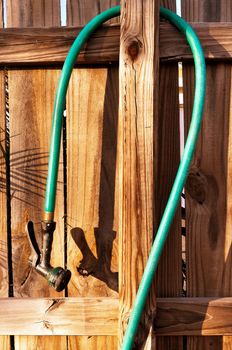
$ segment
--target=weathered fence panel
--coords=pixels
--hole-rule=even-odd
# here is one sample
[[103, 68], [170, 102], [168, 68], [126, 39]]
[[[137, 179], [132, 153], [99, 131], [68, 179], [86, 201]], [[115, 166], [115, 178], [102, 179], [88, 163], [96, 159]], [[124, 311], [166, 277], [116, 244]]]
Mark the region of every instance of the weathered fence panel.
[[[0, 186], [0, 318], [0, 348], [4, 350], [21, 349], [95, 350], [96, 349], [119, 349], [142, 273], [180, 161], [179, 94], [179, 61], [183, 62], [185, 129], [186, 135], [190, 122], [194, 88], [194, 70], [190, 51], [182, 35], [167, 22], [159, 19], [159, 2], [148, 0], [122, 0], [121, 35], [118, 17], [95, 33], [81, 54], [80, 63], [74, 68], [67, 96], [60, 164], [55, 219], [57, 225], [53, 247], [52, 264], [69, 267], [72, 272], [72, 278], [66, 291], [58, 293], [51, 289], [43, 278], [31, 270], [28, 263], [30, 250], [25, 231], [25, 224], [29, 219], [34, 221], [38, 238], [40, 244], [40, 224], [43, 208], [53, 105], [62, 63], [74, 38], [84, 24], [96, 14], [112, 6], [119, 4], [120, 0], [66, 0], [67, 27], [61, 28], [61, 0], [27, 0], [19, 1], [0, 1], [0, 28], [0, 42]], [[158, 269], [154, 283], [142, 320], [135, 347], [157, 350], [179, 350], [231, 349], [231, 299], [232, 287], [230, 278], [231, 272], [231, 180], [231, 61], [232, 7], [230, 1], [187, 1], [182, 1], [182, 16], [192, 23], [201, 39], [207, 60], [207, 96], [202, 130], [185, 190], [185, 208], [178, 208]], [[161, 0], [160, 4], [175, 11], [176, 0]], [[183, 284], [183, 273], [187, 267], [187, 287]], [[182, 262], [182, 252], [186, 247], [187, 261]], [[186, 213], [186, 240], [182, 236]], [[160, 45], [157, 40], [160, 26]]]

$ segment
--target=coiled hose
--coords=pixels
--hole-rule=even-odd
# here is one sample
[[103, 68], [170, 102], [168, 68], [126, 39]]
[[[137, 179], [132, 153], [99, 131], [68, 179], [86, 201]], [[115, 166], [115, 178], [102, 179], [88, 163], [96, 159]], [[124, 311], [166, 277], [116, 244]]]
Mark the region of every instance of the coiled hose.
[[[160, 7], [160, 12], [161, 16], [169, 21], [181, 31], [185, 35], [193, 54], [195, 69], [195, 92], [191, 123], [184, 151], [174, 183], [163, 215], [147, 262], [130, 317], [122, 346], [122, 350], [128, 350], [132, 348], [134, 340], [145, 304], [158, 263], [161, 254], [174, 216], [176, 211], [187, 176], [192, 159], [201, 125], [205, 97], [206, 79], [206, 72], [204, 56], [200, 43], [195, 33], [189, 24], [180, 17], [166, 8]], [[116, 6], [105, 11], [98, 15], [89, 22], [80, 33], [74, 42], [68, 54], [64, 64], [58, 85], [54, 107], [48, 171], [44, 209], [45, 213], [50, 214], [54, 213], [58, 170], [62, 125], [63, 113], [68, 85], [73, 67], [76, 62], [77, 57], [81, 49], [94, 31], [107, 20], [120, 15], [120, 6]]]

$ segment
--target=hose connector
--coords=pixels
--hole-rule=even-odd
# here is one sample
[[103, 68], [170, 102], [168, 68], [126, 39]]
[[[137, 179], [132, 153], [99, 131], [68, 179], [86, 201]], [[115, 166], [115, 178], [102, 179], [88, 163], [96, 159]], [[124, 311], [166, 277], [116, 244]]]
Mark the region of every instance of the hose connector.
[[32, 267], [41, 275], [47, 280], [49, 285], [59, 292], [65, 289], [69, 282], [71, 277], [71, 273], [68, 269], [64, 269], [60, 266], [56, 267], [51, 266], [50, 262], [51, 256], [53, 237], [54, 232], [57, 224], [53, 221], [49, 221], [41, 220], [41, 233], [43, 238], [42, 245], [42, 250], [41, 252], [37, 243], [35, 235], [33, 222], [29, 221], [26, 226], [26, 230], [31, 249], [31, 254], [29, 258], [29, 262]]

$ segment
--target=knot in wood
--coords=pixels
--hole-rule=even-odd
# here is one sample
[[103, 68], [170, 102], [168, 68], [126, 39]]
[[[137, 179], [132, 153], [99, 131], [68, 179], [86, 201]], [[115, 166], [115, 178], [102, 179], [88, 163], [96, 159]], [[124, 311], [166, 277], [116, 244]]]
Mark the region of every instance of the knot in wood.
[[137, 38], [132, 38], [128, 43], [127, 47], [127, 51], [128, 55], [133, 62], [138, 58], [141, 51], [142, 46], [143, 46], [141, 41]]
[[202, 204], [205, 202], [206, 198], [206, 194], [207, 182], [204, 176], [201, 175], [199, 171], [195, 171], [191, 173], [190, 173], [187, 180], [186, 185], [186, 190], [191, 197], [200, 204]]

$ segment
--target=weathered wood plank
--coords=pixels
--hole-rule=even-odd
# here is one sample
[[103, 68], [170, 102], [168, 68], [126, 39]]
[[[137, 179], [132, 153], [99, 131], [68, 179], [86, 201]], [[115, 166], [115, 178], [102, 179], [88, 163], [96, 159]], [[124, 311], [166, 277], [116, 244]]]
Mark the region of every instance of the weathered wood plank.
[[[118, 152], [118, 181], [119, 185], [118, 196], [119, 207], [118, 212], [119, 254], [119, 349], [122, 342], [123, 334], [127, 324], [136, 294], [150, 250], [153, 236], [153, 153], [154, 119], [157, 115], [158, 109], [158, 56], [159, 1], [138, 1], [122, 1], [120, 58], [119, 107]], [[147, 302], [147, 307], [141, 319], [141, 327], [135, 340], [135, 348], [141, 348], [145, 345], [147, 349], [155, 346], [154, 339], [150, 338], [151, 326], [151, 315], [155, 306], [154, 293], [153, 292]]]
[[[24, 65], [31, 64], [59, 64], [63, 63], [72, 44], [81, 29], [79, 28], [69, 28], [63, 27], [61, 28], [36, 28], [30, 29], [26, 28], [14, 29], [7, 29], [3, 31], [0, 30], [0, 44], [1, 48], [0, 57], [0, 64], [6, 64], [11, 65], [20, 64]], [[120, 30], [119, 26], [114, 25], [112, 26], [105, 26], [100, 29], [93, 35], [79, 55], [78, 61], [83, 64], [98, 63], [105, 63], [118, 62], [119, 52], [119, 34]]]
[[[0, 71], [0, 216], [1, 214], [0, 223], [0, 286], [0, 298], [8, 296], [9, 285], [8, 270], [8, 258], [7, 225], [7, 220], [8, 216], [7, 211], [7, 178], [6, 171], [7, 173], [6, 146], [6, 128], [5, 93], [5, 76], [4, 71]], [[9, 337], [5, 336], [0, 336], [0, 348], [3, 350], [10, 350], [10, 341]]]
[[[59, 28], [23, 28], [19, 30], [18, 28], [0, 30], [0, 65], [51, 65], [63, 63], [71, 46], [81, 29], [80, 27], [65, 27]], [[78, 58], [78, 64], [104, 64], [117, 63], [119, 60], [119, 45], [120, 29], [119, 25], [105, 25], [96, 32], [92, 36], [81, 52]], [[232, 45], [230, 39], [232, 35], [232, 25], [229, 23], [191, 23], [200, 40], [207, 60], [215, 60], [232, 61]], [[160, 57], [161, 61], [170, 61], [191, 60], [192, 57], [190, 49], [183, 35], [178, 32], [172, 25], [166, 22], [160, 22]]]
[[116, 155], [118, 84], [118, 72], [117, 68], [109, 70], [103, 68], [99, 69], [80, 69], [74, 70], [70, 83], [67, 101], [67, 136], [68, 208], [67, 214], [68, 234], [68, 266], [74, 274], [68, 288], [69, 296], [116, 296], [118, 287], [117, 274], [111, 271], [111, 263], [117, 269], [117, 251], [112, 250], [115, 237], [113, 229], [114, 197], [114, 186]]
[[62, 350], [66, 349], [65, 344], [64, 342], [61, 347], [60, 337], [58, 336], [50, 336], [44, 335], [42, 336], [23, 336], [17, 337], [16, 349], [19, 350], [27, 350], [48, 349], [58, 349]]
[[[58, 296], [59, 294], [49, 287], [45, 279], [38, 274], [30, 270], [28, 259], [30, 253], [29, 246], [25, 231], [25, 225], [28, 220], [32, 220], [35, 224], [36, 233], [39, 244], [41, 244], [40, 225], [40, 221], [42, 218], [47, 168], [52, 113], [55, 90], [58, 82], [60, 70], [22, 70], [18, 71], [14, 70], [8, 72], [9, 78], [9, 105], [10, 115], [11, 153], [11, 197], [13, 253], [14, 283], [14, 292], [15, 296], [46, 296], [50, 295]], [[56, 217], [57, 226], [54, 237], [53, 250], [53, 261], [54, 265], [63, 265], [63, 251], [64, 247], [63, 238], [63, 199], [62, 176], [60, 176], [58, 186], [57, 196]]]
[[[67, 9], [68, 25], [71, 26], [78, 24], [79, 25], [84, 25], [89, 21], [96, 15], [101, 12], [106, 10], [113, 6], [120, 5], [120, 0], [106, 0], [102, 1], [98, 0], [87, 0], [83, 1], [75, 0], [67, 0]], [[108, 22], [112, 23], [116, 23], [119, 22], [119, 18], [117, 18], [110, 21]]]
[[[205, 57], [208, 60], [214, 60], [231, 61], [232, 55], [232, 47], [230, 38], [232, 33], [232, 27], [231, 23], [219, 23], [215, 22], [211, 23], [204, 23], [190, 22], [190, 23], [198, 36], [204, 51]], [[160, 29], [160, 56], [162, 60], [173, 60], [178, 61], [191, 59], [192, 57], [191, 51], [187, 42], [184, 36], [175, 28], [171, 24], [161, 22]]]
[[77, 337], [71, 336], [68, 337], [68, 349], [71, 350], [83, 349], [94, 350], [102, 350], [109, 349], [116, 350], [117, 348], [117, 337], [115, 336], [108, 336], [110, 335], [105, 336], [101, 336], [97, 335], [99, 336], [81, 336]]
[[[88, 336], [99, 335], [107, 335], [107, 337], [96, 337], [96, 343], [92, 341], [85, 342], [83, 338], [76, 338], [76, 344], [81, 345], [86, 344], [95, 349], [96, 344], [100, 345], [102, 342], [109, 345], [108, 336], [116, 347], [115, 338], [110, 336], [117, 335], [118, 319], [118, 299], [106, 297], [104, 298], [72, 298], [13, 298], [10, 303], [8, 298], [1, 298], [0, 303], [1, 314], [0, 323], [0, 334], [50, 335], [84, 335]], [[205, 336], [232, 335], [232, 298], [199, 298], [157, 298], [157, 310], [156, 317], [154, 321], [154, 328], [157, 336], [171, 336], [186, 335]], [[27, 337], [22, 337], [20, 344], [27, 344]], [[40, 343], [42, 339], [32, 338], [35, 343]], [[56, 341], [50, 337], [51, 342]], [[71, 341], [70, 346], [74, 345]]]
[[[1, 260], [0, 269], [0, 297], [7, 297], [9, 289], [9, 280], [8, 257], [8, 243], [7, 238], [8, 232], [7, 228], [9, 223], [8, 221], [7, 206], [9, 202], [7, 204], [7, 197], [9, 194], [9, 188], [7, 184], [9, 175], [9, 173], [7, 177], [7, 170], [9, 166], [9, 159], [8, 154], [6, 155], [7, 144], [6, 139], [9, 135], [7, 137], [6, 106], [5, 83], [5, 73], [3, 69], [0, 72], [0, 216], [0, 262]], [[9, 336], [0, 336], [0, 348], [3, 350], [10, 350], [11, 345]], [[4, 2], [0, 1], [0, 28], [4, 28], [3, 17], [3, 3]]]
[[[11, 198], [13, 250], [14, 294], [17, 296], [56, 296], [61, 295], [48, 286], [47, 281], [29, 268], [28, 259], [30, 252], [25, 230], [25, 225], [28, 219], [35, 221], [36, 234], [39, 244], [41, 244], [40, 225], [40, 221], [42, 217], [48, 157], [52, 110], [54, 95], [60, 74], [60, 70], [43, 70], [25, 71], [9, 71], [9, 101], [11, 120], [10, 124], [11, 140], [11, 186], [12, 200]], [[53, 247], [52, 262], [53, 266], [63, 266], [64, 262], [63, 210], [63, 188], [62, 169], [58, 181], [57, 202], [55, 214], [55, 219], [57, 226], [54, 237]], [[44, 343], [46, 348], [49, 345]], [[36, 339], [32, 339], [33, 344]]]
[[[118, 281], [117, 244], [115, 244], [115, 233], [113, 229], [114, 199], [114, 185], [116, 154], [117, 117], [118, 91], [118, 67], [107, 70], [106, 68], [101, 69], [75, 70], [71, 79], [67, 102], [68, 176], [68, 213], [67, 217], [68, 229], [68, 267], [72, 270], [73, 276], [68, 288], [68, 296], [110, 296], [117, 295]], [[70, 349], [101, 349], [110, 348], [115, 349], [117, 341], [116, 337], [69, 337], [68, 344]]]
[[183, 335], [207, 336], [211, 335], [213, 336], [220, 335], [232, 335], [232, 298], [199, 298], [161, 298], [157, 299], [157, 312], [155, 322], [155, 329], [158, 335], [174, 335], [172, 336]]
[[[179, 122], [179, 98], [178, 75], [178, 62], [162, 63], [160, 64], [159, 85], [159, 114], [156, 122], [154, 139], [156, 140], [155, 163], [154, 167], [156, 183], [155, 182], [155, 189], [155, 232], [161, 219], [175, 176], [180, 160]], [[180, 208], [178, 208], [176, 215], [165, 246], [164, 251], [160, 260], [156, 278], [156, 297], [173, 297], [182, 296], [182, 267], [181, 226]], [[161, 350], [174, 349], [182, 349], [182, 337], [157, 337], [157, 349]], [[162, 0], [161, 5], [175, 12], [176, 8], [176, 0]]]
[[[40, 222], [42, 216], [46, 177], [53, 105], [57, 83], [59, 78], [59, 70], [16, 70], [9, 72], [9, 107], [10, 113], [11, 187], [11, 218], [13, 261], [14, 296], [56, 296], [61, 295], [48, 286], [47, 282], [36, 273], [30, 270], [28, 263], [29, 249], [27, 238], [25, 232], [25, 224], [29, 219], [35, 222], [37, 240], [41, 245]], [[18, 2], [7, 0], [7, 27], [24, 27], [60, 25], [59, 0], [38, 1], [25, 0]], [[57, 225], [53, 245], [52, 264], [62, 266], [64, 262], [64, 237], [63, 232], [64, 228], [63, 215], [64, 211], [63, 200], [63, 181], [62, 170], [60, 167], [55, 218]], [[20, 348], [22, 343], [26, 342], [29, 348], [37, 341], [34, 337], [29, 338], [15, 337], [15, 349]], [[60, 337], [58, 350], [66, 348], [66, 337]], [[51, 347], [49, 338], [45, 338], [40, 349], [47, 349]]]
[[[67, 212], [68, 234], [68, 265], [74, 275], [68, 288], [68, 296], [117, 296], [118, 284], [118, 264], [116, 234], [113, 230], [116, 150], [118, 95], [118, 67], [113, 68], [83, 69], [74, 71], [71, 80], [67, 100], [67, 175], [68, 183]], [[83, 25], [103, 9], [103, 5], [107, 8], [120, 2], [117, 0], [108, 0], [103, 2], [98, 0], [89, 0], [84, 2], [71, 0], [67, 2], [67, 25]], [[68, 349], [116, 349], [117, 337], [100, 337], [99, 335], [92, 337], [68, 337]], [[102, 43], [106, 39], [101, 37], [98, 44]], [[100, 50], [96, 47], [96, 57]]]
[[[13, 0], [7, 0], [6, 4], [7, 8], [6, 7], [7, 15], [7, 27], [49, 27], [56, 26], [60, 25], [60, 2], [56, 0], [24, 0], [17, 3]], [[20, 5], [20, 12], [18, 9]]]
[[[84, 335], [88, 336], [99, 335], [116, 335], [118, 324], [118, 300], [111, 298], [30, 298], [12, 298], [10, 302], [8, 298], [2, 298], [0, 301], [1, 308], [0, 327], [0, 334], [6, 335], [10, 334], [21, 335]], [[31, 337], [31, 343], [39, 341]], [[49, 345], [49, 341], [43, 343], [41, 346]], [[59, 344], [59, 349], [64, 349], [65, 341], [63, 347]], [[23, 342], [28, 342], [28, 339], [24, 339]], [[60, 343], [62, 338], [58, 338]], [[20, 338], [18, 343], [21, 343]], [[50, 338], [52, 343], [52, 338]]]
[[[186, 186], [186, 245], [187, 267], [187, 296], [230, 296], [232, 292], [231, 275], [231, 224], [230, 220], [231, 206], [231, 188], [229, 180], [231, 176], [229, 155], [230, 139], [229, 128], [231, 116], [230, 108], [231, 104], [231, 63], [225, 64], [220, 63], [212, 65], [207, 65], [207, 83], [206, 102], [202, 130], [197, 149]], [[182, 2], [183, 17], [190, 21], [231, 22], [232, 17], [231, 6], [231, 1], [227, 0], [217, 1], [210, 0], [206, 1], [193, 1], [187, 0]], [[190, 114], [194, 84], [194, 76], [193, 67], [184, 64], [184, 104], [186, 120], [186, 130], [189, 126]], [[188, 349], [195, 350], [204, 350], [210, 347], [214, 349], [226, 349], [223, 339], [213, 337], [196, 339], [189, 337], [188, 342]]]

